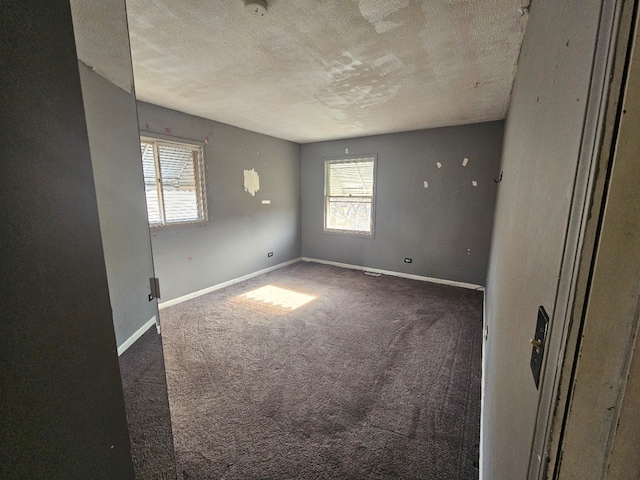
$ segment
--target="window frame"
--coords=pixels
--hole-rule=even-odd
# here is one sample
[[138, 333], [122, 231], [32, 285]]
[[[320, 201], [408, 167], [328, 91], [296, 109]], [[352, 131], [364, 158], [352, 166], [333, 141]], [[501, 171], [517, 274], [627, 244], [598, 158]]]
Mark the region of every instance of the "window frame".
[[[154, 164], [156, 185], [156, 189], [158, 197], [158, 207], [162, 223], [150, 223], [148, 216], [148, 207], [145, 190], [145, 205], [147, 209], [147, 220], [150, 229], [155, 231], [160, 230], [203, 225], [209, 223], [208, 202], [205, 159], [206, 155], [206, 143], [200, 141], [150, 132], [140, 131], [139, 140], [140, 143], [152, 143], [154, 152]], [[194, 164], [194, 173], [196, 189], [197, 208], [199, 213], [199, 218], [195, 220], [166, 222], [166, 211], [164, 199], [164, 192], [162, 186], [162, 170], [158, 150], [158, 143], [165, 144], [174, 144], [180, 146], [193, 148], [197, 153], [197, 158]]]
[[[377, 169], [378, 161], [377, 154], [366, 154], [362, 155], [348, 155], [336, 157], [324, 157], [324, 206], [323, 229], [324, 233], [370, 238], [374, 238], [375, 229], [376, 197]], [[371, 213], [370, 216], [370, 231], [365, 231], [329, 228], [327, 225], [328, 211], [331, 198], [350, 198], [329, 195], [329, 177], [330, 165], [341, 163], [356, 163], [373, 160], [372, 185], [371, 196], [357, 196], [352, 198], [370, 198]]]

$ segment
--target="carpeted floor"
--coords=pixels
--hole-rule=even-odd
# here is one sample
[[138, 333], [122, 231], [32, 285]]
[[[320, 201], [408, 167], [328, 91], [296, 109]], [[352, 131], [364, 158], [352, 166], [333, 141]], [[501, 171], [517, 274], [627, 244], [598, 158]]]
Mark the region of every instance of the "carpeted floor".
[[137, 480], [176, 480], [176, 465], [173, 444], [161, 340], [153, 326], [119, 358], [121, 374], [131, 445], [131, 451]]
[[[317, 264], [301, 262], [160, 311], [178, 473], [185, 479], [406, 479], [469, 480], [478, 478], [482, 310], [482, 292], [388, 276], [372, 277], [358, 271]], [[240, 295], [268, 285], [316, 297], [295, 310], [270, 305]], [[289, 295], [283, 302], [293, 304], [299, 299]], [[274, 301], [274, 291], [265, 295]]]

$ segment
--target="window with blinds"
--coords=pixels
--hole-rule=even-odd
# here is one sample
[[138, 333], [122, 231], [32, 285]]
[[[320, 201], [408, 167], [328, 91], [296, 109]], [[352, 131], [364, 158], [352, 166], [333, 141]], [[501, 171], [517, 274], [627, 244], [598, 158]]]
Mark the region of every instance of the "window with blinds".
[[375, 156], [362, 158], [330, 160], [325, 161], [325, 231], [366, 235], [373, 235], [374, 186]]
[[200, 145], [170, 141], [147, 137], [141, 137], [141, 150], [149, 225], [154, 227], [205, 222], [207, 218], [206, 198], [204, 182], [203, 151]]

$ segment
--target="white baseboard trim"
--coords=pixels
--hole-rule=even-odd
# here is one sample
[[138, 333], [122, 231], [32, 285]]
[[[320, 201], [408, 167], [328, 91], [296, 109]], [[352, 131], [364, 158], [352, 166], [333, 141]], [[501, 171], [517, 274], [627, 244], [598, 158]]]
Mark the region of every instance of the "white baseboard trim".
[[158, 322], [155, 315], [141, 327], [132, 335], [120, 346], [117, 349], [118, 356], [120, 356], [132, 345], [150, 328]]
[[331, 265], [339, 267], [371, 272], [394, 276], [411, 279], [452, 286], [475, 290], [484, 291], [484, 286], [473, 284], [429, 277], [412, 274], [391, 271], [348, 264], [305, 257], [301, 257], [301, 261]]
[[163, 309], [203, 295], [226, 287], [249, 279], [257, 276], [301, 261], [301, 258], [296, 258], [252, 273], [227, 281], [180, 297], [157, 304], [159, 309]]

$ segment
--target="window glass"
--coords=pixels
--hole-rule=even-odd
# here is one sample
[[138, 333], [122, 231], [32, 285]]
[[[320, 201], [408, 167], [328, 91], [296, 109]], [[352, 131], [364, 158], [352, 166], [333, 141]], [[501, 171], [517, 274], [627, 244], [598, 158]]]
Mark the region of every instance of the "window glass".
[[373, 205], [375, 156], [366, 158], [331, 160], [325, 161], [325, 231], [373, 235]]
[[144, 137], [141, 140], [141, 149], [148, 217], [151, 226], [157, 226], [203, 222], [207, 220], [202, 146]]

